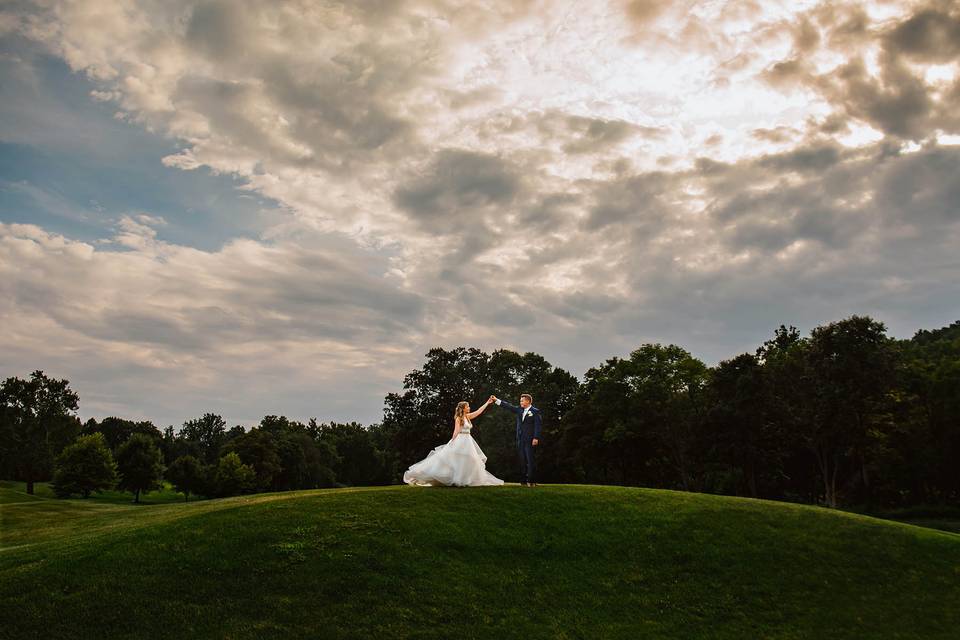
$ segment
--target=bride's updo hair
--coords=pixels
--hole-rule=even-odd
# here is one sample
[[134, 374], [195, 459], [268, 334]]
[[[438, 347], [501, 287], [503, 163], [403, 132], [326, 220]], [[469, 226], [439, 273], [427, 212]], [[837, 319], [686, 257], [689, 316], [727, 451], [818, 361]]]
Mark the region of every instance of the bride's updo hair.
[[460, 401], [456, 406], [455, 415], [455, 424], [462, 424], [463, 422], [466, 407], [468, 406], [468, 402], [464, 401]]

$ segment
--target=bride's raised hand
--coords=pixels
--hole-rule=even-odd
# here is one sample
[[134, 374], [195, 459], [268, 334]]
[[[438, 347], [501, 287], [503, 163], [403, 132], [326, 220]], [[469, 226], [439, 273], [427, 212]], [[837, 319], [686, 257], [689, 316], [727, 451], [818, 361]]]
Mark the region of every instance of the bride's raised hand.
[[481, 415], [491, 403], [488, 398], [488, 401], [481, 405], [476, 411], [466, 414], [467, 418], [471, 419], [471, 420]]

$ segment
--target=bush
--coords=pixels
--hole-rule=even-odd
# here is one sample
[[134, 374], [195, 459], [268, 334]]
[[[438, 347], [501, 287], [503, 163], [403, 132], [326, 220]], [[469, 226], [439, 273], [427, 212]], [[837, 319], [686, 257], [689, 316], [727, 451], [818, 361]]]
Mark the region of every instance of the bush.
[[117, 478], [116, 464], [103, 435], [99, 433], [78, 437], [74, 443], [66, 447], [57, 458], [52, 487], [58, 497], [68, 497], [74, 494], [81, 494], [85, 499], [92, 492], [111, 488], [116, 484]]

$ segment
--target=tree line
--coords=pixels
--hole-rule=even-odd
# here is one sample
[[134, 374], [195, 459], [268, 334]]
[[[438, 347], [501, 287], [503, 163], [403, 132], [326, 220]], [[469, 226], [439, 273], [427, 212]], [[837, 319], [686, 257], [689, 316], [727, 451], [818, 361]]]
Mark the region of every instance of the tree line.
[[[248, 430], [211, 412], [161, 432], [150, 422], [111, 417], [81, 423], [76, 415], [79, 399], [66, 382], [35, 371], [29, 379], [7, 378], [0, 386], [0, 477], [25, 480], [30, 493], [34, 482], [50, 480], [57, 495], [84, 495], [113, 486], [139, 496], [167, 480], [186, 496], [216, 497], [255, 492], [398, 483], [405, 469], [451, 435], [453, 407], [464, 398], [477, 406], [491, 393], [510, 399], [529, 392], [545, 418], [538, 456], [538, 473], [543, 481], [645, 486], [842, 506], [898, 506], [958, 502], [960, 493], [960, 322], [935, 331], [919, 330], [909, 341], [890, 338], [883, 323], [863, 315], [819, 326], [803, 337], [795, 327], [781, 326], [756, 349], [709, 367], [678, 345], [644, 344], [625, 357], [614, 357], [588, 370], [581, 380], [536, 354], [499, 349], [489, 354], [476, 348], [430, 349], [422, 366], [406, 375], [401, 390], [386, 395], [383, 419], [378, 424], [300, 422], [270, 415]], [[476, 424], [472, 433], [482, 443], [490, 472], [512, 481], [517, 473], [512, 414], [491, 407]]]

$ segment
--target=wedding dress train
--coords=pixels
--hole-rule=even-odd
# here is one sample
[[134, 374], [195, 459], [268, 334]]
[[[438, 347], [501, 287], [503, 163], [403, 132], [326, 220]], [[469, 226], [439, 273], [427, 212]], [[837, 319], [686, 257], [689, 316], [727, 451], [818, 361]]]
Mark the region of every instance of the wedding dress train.
[[485, 469], [487, 457], [470, 434], [472, 423], [464, 417], [464, 424], [456, 438], [431, 450], [424, 459], [410, 466], [403, 476], [404, 483], [419, 486], [490, 486], [503, 485], [504, 481], [494, 476]]

